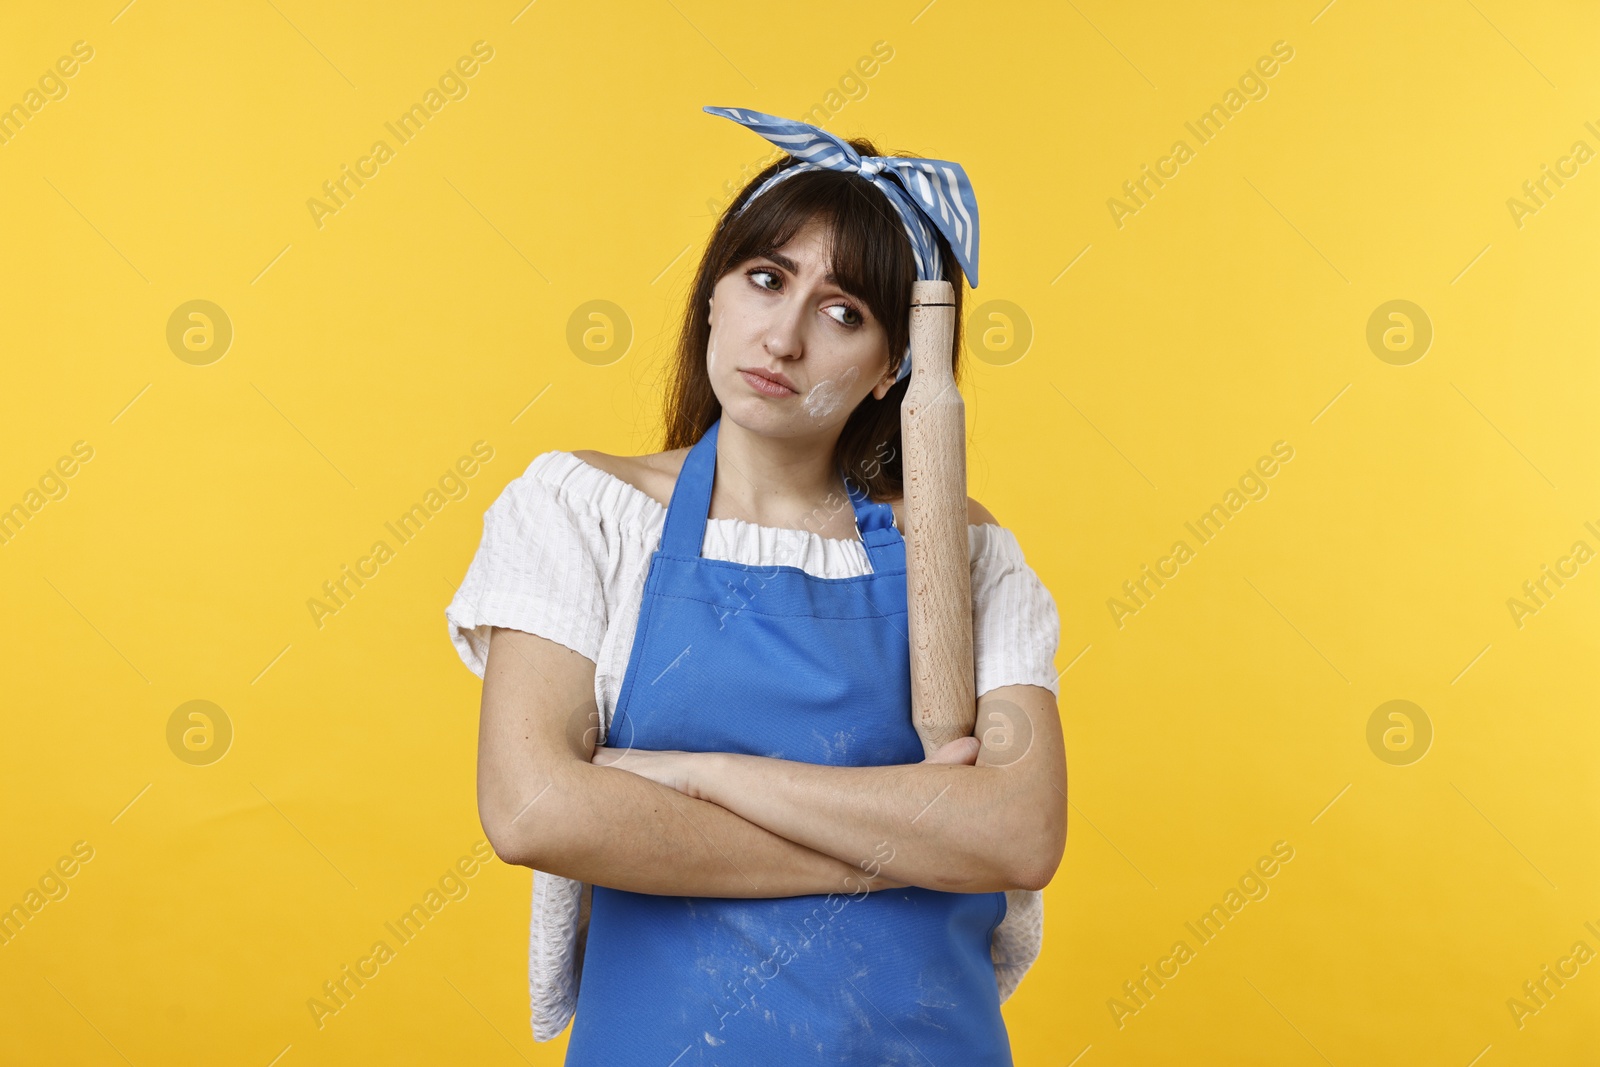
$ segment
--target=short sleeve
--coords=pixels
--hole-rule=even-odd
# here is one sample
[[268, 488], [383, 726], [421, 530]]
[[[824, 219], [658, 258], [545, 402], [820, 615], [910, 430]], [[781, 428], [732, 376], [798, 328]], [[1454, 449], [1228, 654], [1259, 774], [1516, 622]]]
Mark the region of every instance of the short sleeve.
[[974, 652], [977, 696], [1006, 685], [1029, 684], [1046, 688], [1059, 698], [1058, 674], [1054, 664], [1059, 644], [1059, 619], [1054, 599], [1026, 561], [1013, 531], [992, 523], [968, 526], [972, 563], [971, 582], [974, 616]]
[[535, 458], [522, 476], [509, 483], [484, 514], [482, 539], [456, 594], [445, 611], [451, 639], [464, 664], [481, 678], [484, 674], [491, 627], [513, 628], [555, 641], [596, 662], [608, 623], [604, 583], [606, 549], [599, 518], [589, 501], [566, 491], [555, 460], [563, 454], [549, 451]]

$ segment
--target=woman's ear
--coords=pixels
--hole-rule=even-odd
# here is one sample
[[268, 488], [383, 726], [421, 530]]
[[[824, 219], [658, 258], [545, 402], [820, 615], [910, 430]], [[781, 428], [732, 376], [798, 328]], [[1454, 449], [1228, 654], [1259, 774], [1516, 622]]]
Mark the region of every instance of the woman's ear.
[[872, 392], [875, 399], [881, 401], [889, 390], [896, 383], [896, 376], [894, 372], [886, 372], [879, 382], [874, 385]]

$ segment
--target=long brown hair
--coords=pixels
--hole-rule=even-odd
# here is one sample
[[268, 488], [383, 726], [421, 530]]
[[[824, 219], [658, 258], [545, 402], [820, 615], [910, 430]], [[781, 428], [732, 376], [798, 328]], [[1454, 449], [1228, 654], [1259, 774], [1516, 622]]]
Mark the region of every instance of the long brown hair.
[[[723, 212], [701, 258], [685, 311], [670, 384], [665, 393], [664, 451], [693, 446], [722, 412], [707, 375], [708, 307], [716, 282], [744, 261], [779, 250], [813, 217], [831, 228], [832, 267], [841, 288], [863, 301], [886, 329], [891, 369], [898, 369], [908, 344], [910, 299], [916, 272], [913, 250], [902, 223], [882, 191], [857, 174], [826, 169], [807, 170], [781, 180], [739, 213], [755, 188], [775, 172], [796, 162], [785, 154], [753, 178]], [[910, 377], [893, 385], [880, 401], [869, 393], [847, 419], [835, 447], [834, 462], [875, 500], [893, 499], [903, 495], [900, 408]], [[957, 383], [961, 378], [960, 341], [963, 274], [945, 239], [935, 232], [945, 278], [953, 281], [956, 329], [952, 338], [952, 359]], [[881, 155], [869, 139], [855, 138], [848, 141], [861, 155]]]

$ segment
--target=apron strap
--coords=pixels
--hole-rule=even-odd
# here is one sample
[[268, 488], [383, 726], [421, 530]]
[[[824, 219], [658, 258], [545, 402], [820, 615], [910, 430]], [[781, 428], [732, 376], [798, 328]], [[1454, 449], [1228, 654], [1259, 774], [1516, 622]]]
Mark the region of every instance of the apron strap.
[[716, 444], [720, 422], [720, 415], [690, 450], [679, 473], [669, 504], [661, 542], [661, 549], [671, 556], [697, 558], [701, 556], [712, 494], [716, 455]]
[[869, 556], [874, 573], [891, 572], [904, 567], [903, 538], [895, 525], [892, 508], [888, 503], [870, 501], [864, 488], [858, 485], [841, 471], [855, 511], [858, 532]]
[[[712, 494], [716, 459], [716, 445], [720, 423], [720, 415], [691, 449], [682, 466], [669, 502], [661, 543], [662, 550], [668, 555], [684, 558], [699, 558], [702, 553]], [[840, 470], [854, 509], [858, 533], [868, 554], [874, 573], [892, 572], [903, 568], [903, 538], [894, 524], [892, 508], [887, 503], [870, 501], [864, 490], [845, 475]]]

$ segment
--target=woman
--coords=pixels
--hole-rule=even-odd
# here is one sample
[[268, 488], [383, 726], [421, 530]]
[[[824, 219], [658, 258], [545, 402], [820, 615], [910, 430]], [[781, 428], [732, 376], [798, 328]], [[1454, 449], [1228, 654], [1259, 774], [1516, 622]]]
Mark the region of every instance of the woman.
[[[725, 212], [699, 266], [666, 402], [665, 451], [640, 457], [546, 451], [487, 510], [483, 543], [446, 615], [462, 659], [484, 679], [477, 792], [484, 829], [501, 859], [536, 869], [529, 973], [536, 1039], [552, 1039], [576, 1012], [567, 1064], [1012, 1063], [999, 1008], [1038, 953], [1043, 888], [1059, 863], [1065, 840], [1065, 763], [1055, 700], [1056, 608], [1009, 533], [975, 500], [969, 506], [979, 737], [952, 742], [926, 761], [911, 722], [899, 431], [912, 281], [922, 272], [903, 203], [883, 192], [873, 144], [851, 140], [844, 166], [809, 167], [787, 155], [755, 178]], [[962, 268], [943, 235], [936, 248], [945, 278]]]

